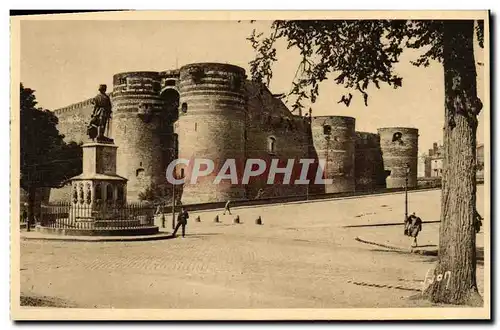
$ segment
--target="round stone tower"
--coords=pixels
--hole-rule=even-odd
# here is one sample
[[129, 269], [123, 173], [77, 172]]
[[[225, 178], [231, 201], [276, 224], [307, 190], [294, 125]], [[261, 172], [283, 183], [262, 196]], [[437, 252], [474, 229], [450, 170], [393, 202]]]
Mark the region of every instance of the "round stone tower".
[[325, 185], [324, 193], [347, 192], [355, 191], [355, 118], [340, 116], [320, 116], [312, 118], [311, 127], [312, 138], [315, 151], [319, 160], [324, 160], [326, 164], [324, 168], [324, 179], [332, 179], [334, 183]]
[[[176, 172], [186, 179], [181, 199], [183, 204], [197, 203], [233, 200], [245, 198], [245, 190], [241, 182], [243, 166], [245, 159], [245, 132], [246, 104], [244, 88], [245, 70], [233, 65], [214, 63], [198, 63], [187, 65], [181, 68], [179, 81], [180, 103], [179, 118], [174, 127], [178, 137], [179, 158], [191, 160], [190, 165]], [[208, 159], [214, 162], [215, 167], [211, 175], [199, 178], [195, 184], [191, 184], [193, 159]], [[238, 183], [225, 179], [217, 183], [213, 182], [217, 174], [227, 159], [234, 159], [237, 171]], [[224, 173], [229, 173], [230, 168]]]
[[160, 96], [161, 86], [159, 72], [125, 72], [114, 75], [114, 87], [112, 95], [113, 110], [112, 129], [112, 137], [118, 147], [117, 154], [117, 174], [128, 179], [127, 194], [129, 201], [138, 201], [140, 193], [152, 184], [157, 184], [165, 182], [164, 165], [164, 153], [162, 148], [163, 110], [163, 101]]
[[386, 183], [386, 188], [401, 188], [405, 186], [405, 179], [408, 174], [408, 187], [417, 187], [417, 181], [418, 147], [418, 129], [414, 128], [400, 127], [389, 127], [387, 128], [379, 128], [378, 131], [380, 138], [380, 142], [384, 167], [387, 176]]

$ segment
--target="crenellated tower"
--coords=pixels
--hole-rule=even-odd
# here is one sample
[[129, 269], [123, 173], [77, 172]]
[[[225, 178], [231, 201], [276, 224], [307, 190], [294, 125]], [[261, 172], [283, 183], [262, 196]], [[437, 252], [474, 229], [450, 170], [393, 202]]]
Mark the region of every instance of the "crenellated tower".
[[417, 187], [418, 146], [418, 129], [405, 127], [388, 127], [386, 128], [379, 128], [378, 131], [380, 138], [380, 143], [384, 167], [387, 176], [386, 183], [386, 188], [401, 188], [405, 186], [406, 177], [408, 174], [408, 187]]
[[340, 116], [317, 116], [312, 118], [311, 123], [311, 128], [312, 142], [318, 159], [325, 161], [324, 174], [324, 179], [332, 179], [334, 183], [325, 185], [324, 193], [347, 192], [351, 192], [355, 190], [355, 118]]
[[[179, 118], [175, 125], [175, 130], [178, 136], [179, 158], [189, 159], [202, 158], [213, 160], [216, 166], [212, 175], [199, 179], [196, 184], [185, 183], [183, 187], [182, 204], [222, 201], [245, 198], [245, 187], [240, 182], [232, 184], [230, 180], [223, 180], [217, 184], [212, 183], [218, 171], [227, 159], [234, 159], [238, 172], [241, 173], [245, 158], [245, 136], [246, 102], [244, 86], [245, 70], [237, 66], [217, 63], [198, 63], [186, 65], [180, 69], [179, 87], [180, 97], [180, 107]], [[191, 178], [192, 167], [186, 167], [181, 169], [180, 176]]]
[[129, 200], [134, 201], [139, 199], [139, 194], [152, 184], [160, 184], [165, 182], [164, 172], [166, 160], [162, 139], [164, 131], [168, 131], [168, 126], [172, 125], [166, 118], [164, 103], [161, 97], [161, 79], [158, 72], [125, 72], [114, 75], [114, 87], [112, 97], [113, 106], [112, 137], [119, 148], [117, 152], [117, 173], [128, 179], [127, 192]]

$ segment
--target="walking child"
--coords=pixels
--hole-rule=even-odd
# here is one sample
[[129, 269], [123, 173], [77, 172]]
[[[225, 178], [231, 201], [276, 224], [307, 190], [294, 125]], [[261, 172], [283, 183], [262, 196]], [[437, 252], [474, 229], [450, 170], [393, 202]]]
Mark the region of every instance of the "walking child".
[[226, 204], [225, 203], [225, 207], [223, 215], [224, 215], [226, 214], [226, 210], [229, 214], [230, 215], [231, 215], [230, 206], [231, 200], [228, 200]]

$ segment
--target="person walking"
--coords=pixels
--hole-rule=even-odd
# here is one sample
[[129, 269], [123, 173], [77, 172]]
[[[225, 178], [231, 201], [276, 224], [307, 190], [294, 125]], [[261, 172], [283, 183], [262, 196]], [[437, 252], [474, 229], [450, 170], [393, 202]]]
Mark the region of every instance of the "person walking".
[[413, 213], [413, 217], [409, 217], [408, 236], [409, 236], [414, 239], [411, 245], [411, 248], [415, 247], [419, 247], [418, 246], [417, 238], [420, 231], [422, 231], [422, 221], [420, 217], [416, 216]]
[[177, 223], [173, 233], [172, 236], [175, 237], [179, 227], [182, 227], [182, 236], [184, 239], [185, 235], [185, 229], [187, 224], [187, 220], [189, 217], [189, 215], [187, 211], [183, 206], [181, 209], [181, 211], [178, 215], [177, 219]]
[[230, 215], [231, 215], [230, 206], [231, 200], [228, 200], [225, 205], [225, 208], [223, 214], [224, 215], [226, 214], [226, 210], [229, 214]]
[[23, 209], [21, 216], [21, 223], [27, 223], [28, 216], [27, 209], [27, 203], [25, 203]]
[[262, 188], [260, 189], [259, 189], [255, 198], [255, 199], [259, 199], [262, 198], [263, 194], [264, 194], [264, 190]]
[[415, 212], [414, 211], [411, 215], [406, 218], [404, 225], [404, 235], [406, 236], [410, 236], [410, 229], [412, 221], [416, 218]]
[[476, 209], [474, 210], [475, 220], [475, 227], [476, 233], [479, 233], [482, 226], [482, 220], [484, 220], [484, 218], [480, 215]]
[[161, 223], [162, 228], [165, 228], [165, 217], [163, 209], [163, 207], [160, 203], [157, 207], [155, 214], [155, 215], [160, 218], [158, 219], [162, 222]]

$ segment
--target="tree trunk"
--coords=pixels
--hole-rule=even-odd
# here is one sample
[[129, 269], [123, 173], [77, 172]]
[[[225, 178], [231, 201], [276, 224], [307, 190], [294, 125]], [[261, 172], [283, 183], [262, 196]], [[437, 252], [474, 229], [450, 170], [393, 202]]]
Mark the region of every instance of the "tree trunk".
[[37, 189], [32, 186], [30, 186], [27, 191], [28, 195], [27, 219], [27, 231], [30, 231], [31, 225], [34, 224], [34, 208], [36, 200], [36, 190]]
[[433, 276], [427, 279], [429, 286], [424, 293], [433, 302], [465, 305], [482, 306], [483, 302], [478, 292], [476, 281], [476, 236], [475, 227], [476, 187], [476, 143], [477, 115], [483, 106], [477, 97], [476, 80], [476, 73], [473, 46], [474, 21], [444, 21], [443, 54], [445, 93], [444, 157], [443, 167], [441, 213], [441, 220], [439, 238], [439, 257]]

